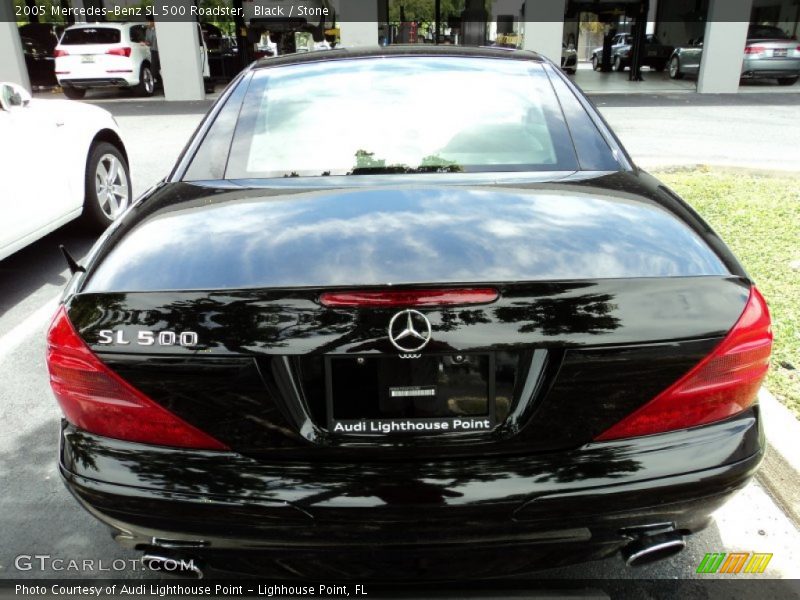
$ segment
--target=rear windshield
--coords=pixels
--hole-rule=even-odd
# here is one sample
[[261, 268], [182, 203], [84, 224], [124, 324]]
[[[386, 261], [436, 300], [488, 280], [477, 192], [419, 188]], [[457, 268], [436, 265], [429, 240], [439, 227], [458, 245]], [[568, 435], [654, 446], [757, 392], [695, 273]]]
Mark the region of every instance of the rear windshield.
[[60, 43], [62, 45], [77, 45], [100, 44], [113, 44], [121, 42], [121, 33], [119, 29], [97, 27], [99, 28], [86, 28], [72, 29], [65, 31]]
[[780, 28], [772, 26], [756, 26], [750, 28], [748, 32], [748, 38], [753, 39], [759, 38], [776, 39], [790, 39], [790, 37]]
[[304, 64], [256, 71], [244, 101], [233, 139], [225, 176], [231, 179], [341, 175], [563, 170], [577, 170], [576, 154], [554, 92], [541, 65], [532, 61], [442, 57], [395, 57], [384, 59], [354, 59]]

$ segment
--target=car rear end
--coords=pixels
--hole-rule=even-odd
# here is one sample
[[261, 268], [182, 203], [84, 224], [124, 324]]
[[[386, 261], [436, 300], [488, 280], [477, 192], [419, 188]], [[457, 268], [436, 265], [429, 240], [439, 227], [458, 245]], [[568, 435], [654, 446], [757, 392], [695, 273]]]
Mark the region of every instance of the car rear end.
[[[92, 514], [111, 527], [118, 542], [146, 552], [207, 562], [218, 568], [288, 577], [457, 578], [496, 577], [623, 552], [633, 565], [680, 551], [684, 536], [707, 526], [712, 512], [753, 477], [765, 447], [755, 397], [767, 368], [772, 336], [765, 302], [731, 254], [694, 212], [656, 180], [630, 167], [621, 148], [556, 67], [479, 50], [477, 63], [456, 56], [439, 59], [388, 56], [383, 60], [316, 62], [246, 74], [224, 97], [202, 135], [212, 150], [228, 138], [228, 172], [211, 182], [207, 152], [199, 147], [178, 181], [162, 184], [110, 231], [70, 287], [48, 333], [48, 363], [53, 391], [64, 413], [59, 467], [70, 491]], [[260, 166], [258, 134], [269, 138], [269, 168], [285, 160], [318, 168], [318, 156], [335, 163], [336, 148], [315, 155], [306, 146], [280, 144], [283, 134], [303, 140], [335, 104], [351, 107], [334, 124], [351, 132], [392, 125], [372, 118], [369, 107], [408, 88], [403, 110], [414, 110], [421, 76], [445, 93], [475, 77], [522, 77], [513, 85], [488, 85], [473, 94], [486, 111], [473, 124], [519, 112], [529, 134], [570, 154], [535, 173], [458, 172], [453, 157], [467, 155], [450, 141], [436, 160], [445, 162], [421, 175], [368, 175], [398, 169], [359, 147], [354, 177], [280, 177], [262, 185], [245, 177]], [[433, 138], [462, 122], [432, 116], [426, 136]], [[239, 119], [248, 143], [219, 134]], [[497, 161], [516, 145], [530, 147], [508, 135], [497, 146]], [[600, 171], [579, 167], [592, 163], [591, 150], [603, 152]], [[460, 139], [485, 138], [478, 126], [462, 129]], [[364, 75], [372, 68], [381, 75], [382, 91]], [[286, 118], [303, 97], [302, 121]], [[470, 110], [444, 102], [441, 111]], [[554, 118], [541, 130], [537, 114]], [[334, 89], [325, 78], [350, 81]], [[274, 114], [260, 112], [267, 97]]]
[[[665, 68], [675, 48], [661, 43], [655, 35], [647, 35], [645, 44], [642, 53], [642, 64], [656, 70], [660, 71]], [[629, 48], [628, 55], [628, 61], [632, 60], [630, 54], [631, 50]]]
[[786, 84], [795, 83], [800, 77], [800, 44], [797, 40], [779, 39], [749, 39], [745, 48], [742, 69], [742, 78], [774, 78]]
[[98, 24], [72, 26], [66, 29], [55, 50], [56, 74], [59, 84], [63, 87], [82, 89], [109, 87], [129, 87], [139, 84], [139, 65], [137, 60], [139, 51], [131, 40], [128, 26], [104, 23]]

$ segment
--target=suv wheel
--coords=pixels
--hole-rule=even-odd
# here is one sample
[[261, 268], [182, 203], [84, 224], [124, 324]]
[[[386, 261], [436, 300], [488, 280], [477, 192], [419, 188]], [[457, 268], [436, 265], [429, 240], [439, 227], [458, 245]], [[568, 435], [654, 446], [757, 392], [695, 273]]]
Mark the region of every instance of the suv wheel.
[[146, 63], [141, 66], [140, 73], [139, 83], [135, 88], [136, 93], [143, 96], [152, 96], [155, 90], [155, 80], [150, 65]]

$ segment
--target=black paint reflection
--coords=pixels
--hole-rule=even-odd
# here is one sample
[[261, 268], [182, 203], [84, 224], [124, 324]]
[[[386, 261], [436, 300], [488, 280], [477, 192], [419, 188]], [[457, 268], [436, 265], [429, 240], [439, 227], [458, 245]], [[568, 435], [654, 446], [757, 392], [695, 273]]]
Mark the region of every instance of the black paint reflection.
[[530, 302], [521, 301], [513, 302], [511, 306], [500, 307], [495, 310], [495, 315], [499, 321], [509, 323], [519, 323], [519, 333], [529, 333], [538, 332], [547, 337], [578, 333], [594, 335], [615, 330], [620, 324], [620, 319], [612, 314], [618, 307], [612, 303], [613, 298], [612, 294], [587, 294], [568, 298], [545, 298]]
[[[614, 444], [592, 445], [571, 451], [489, 459], [388, 462], [344, 461], [286, 462], [252, 459], [236, 454], [178, 450], [144, 446], [92, 436], [67, 427], [63, 439], [63, 466], [76, 474], [117, 485], [134, 486], [151, 498], [206, 498], [213, 503], [225, 503], [235, 499], [242, 507], [242, 515], [218, 515], [232, 523], [261, 506], [292, 507], [293, 520], [346, 518], [354, 507], [373, 512], [359, 512], [360, 516], [375, 522], [408, 519], [415, 507], [427, 507], [432, 513], [416, 515], [415, 520], [444, 517], [435, 512], [438, 506], [473, 508], [477, 519], [483, 507], [503, 503], [507, 519], [513, 509], [545, 494], [555, 496], [602, 489], [606, 486], [629, 485], [629, 493], [646, 497], [651, 492], [634, 484], [687, 472], [687, 483], [697, 473], [693, 494], [699, 497], [703, 469], [731, 464], [758, 453], [760, 432], [752, 415], [746, 415], [700, 431], [677, 432], [669, 435], [635, 439]], [[571, 504], [573, 514], [592, 512], [594, 506]], [[470, 518], [463, 511], [444, 518]]]
[[[372, 443], [383, 453], [413, 453], [416, 443], [438, 454], [507, 453], [519, 448], [539, 449], [569, 448], [584, 443], [667, 387], [701, 359], [738, 318], [749, 292], [746, 284], [736, 279], [702, 278], [671, 278], [550, 283], [497, 284], [501, 298], [488, 306], [423, 310], [432, 323], [433, 338], [424, 352], [449, 355], [459, 352], [507, 354], [513, 356], [500, 415], [519, 415], [491, 435], [460, 440]], [[321, 289], [220, 292], [81, 294], [71, 298], [67, 311], [82, 336], [110, 367], [157, 402], [237, 450], [253, 454], [277, 452], [289, 456], [310, 456], [325, 448], [332, 458], [356, 455], [359, 448], [327, 437], [323, 375], [312, 359], [331, 354], [374, 353], [395, 354], [386, 331], [394, 309], [329, 309], [316, 302]], [[100, 329], [111, 329], [134, 341], [139, 331], [195, 331], [199, 337], [199, 347], [97, 344]], [[523, 396], [524, 378], [510, 373], [526, 373], [534, 349], [547, 349], [546, 386], [533, 385], [529, 396]]]
[[[395, 353], [387, 337], [387, 324], [396, 311], [384, 309], [328, 309], [316, 303], [323, 289], [312, 288], [303, 290], [259, 290], [228, 292], [164, 292], [117, 294], [81, 294], [70, 299], [69, 314], [81, 334], [96, 351], [181, 355], [238, 355], [373, 352]], [[502, 294], [498, 301], [485, 307], [465, 309], [425, 309], [435, 334], [431, 342], [430, 351], [475, 350], [544, 344], [568, 347], [598, 344], [624, 344], [721, 336], [739, 317], [748, 293], [748, 285], [740, 280], [707, 277], [546, 283], [495, 284]], [[151, 346], [144, 349], [133, 346], [98, 346], [99, 329], [123, 331], [127, 339], [134, 339], [140, 329], [198, 332], [200, 346], [193, 348]]]
[[175, 193], [193, 192], [209, 201], [200, 203], [196, 197], [175, 204], [166, 190], [150, 201], [150, 213], [114, 245], [90, 276], [84, 291], [95, 292], [249, 288], [253, 287], [360, 286], [414, 283], [568, 280], [634, 277], [721, 276], [728, 273], [719, 257], [707, 247], [700, 235], [657, 204], [633, 193], [625, 197], [611, 196], [606, 188], [540, 184], [526, 189], [438, 186], [405, 188], [385, 187], [305, 193], [276, 197], [253, 190], [222, 193], [189, 186], [176, 187]]

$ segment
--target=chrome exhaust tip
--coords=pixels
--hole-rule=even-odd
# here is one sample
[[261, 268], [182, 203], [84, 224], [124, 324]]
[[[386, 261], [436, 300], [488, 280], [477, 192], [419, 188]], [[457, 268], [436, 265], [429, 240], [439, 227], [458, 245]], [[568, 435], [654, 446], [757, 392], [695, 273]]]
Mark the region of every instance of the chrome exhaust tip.
[[155, 554], [146, 553], [139, 559], [143, 567], [149, 570], [182, 577], [189, 577], [197, 579], [202, 579], [204, 575], [202, 568], [196, 559], [191, 558], [177, 557]]
[[683, 536], [677, 533], [665, 533], [639, 537], [621, 550], [622, 556], [628, 566], [635, 567], [645, 565], [674, 556], [683, 550], [686, 544]]

